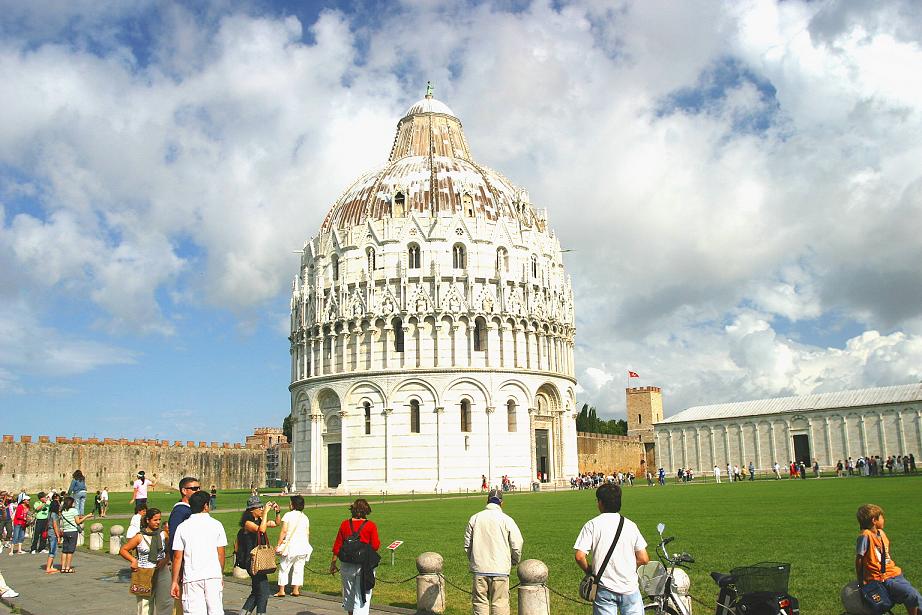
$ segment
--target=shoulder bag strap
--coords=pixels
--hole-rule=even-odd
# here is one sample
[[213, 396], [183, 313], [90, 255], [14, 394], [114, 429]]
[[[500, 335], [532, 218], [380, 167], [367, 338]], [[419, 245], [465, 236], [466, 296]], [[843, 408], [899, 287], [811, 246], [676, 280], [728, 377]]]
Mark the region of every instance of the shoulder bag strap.
[[601, 577], [613, 553], [613, 551], [619, 540], [624, 524], [624, 517], [621, 515], [617, 531], [614, 539], [610, 547], [597, 572], [594, 576], [596, 583], [599, 583]]
[[881, 542], [881, 550], [882, 554], [881, 559], [881, 572], [882, 576], [886, 574], [886, 563], [887, 559], [886, 542], [884, 541], [884, 537], [879, 535], [878, 537]]

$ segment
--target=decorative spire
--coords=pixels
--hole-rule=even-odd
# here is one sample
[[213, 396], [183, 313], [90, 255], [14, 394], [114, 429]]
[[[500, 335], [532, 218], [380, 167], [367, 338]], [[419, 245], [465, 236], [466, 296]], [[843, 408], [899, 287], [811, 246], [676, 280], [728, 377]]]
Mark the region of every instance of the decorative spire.
[[428, 99], [432, 99], [433, 97], [433, 88], [431, 82], [432, 81], [427, 81], [427, 86], [425, 98]]

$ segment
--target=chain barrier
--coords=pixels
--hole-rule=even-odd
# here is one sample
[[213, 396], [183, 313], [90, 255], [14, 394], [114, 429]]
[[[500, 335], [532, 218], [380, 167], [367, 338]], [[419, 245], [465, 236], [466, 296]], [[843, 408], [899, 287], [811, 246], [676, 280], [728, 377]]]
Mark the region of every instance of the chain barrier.
[[392, 584], [396, 585], [406, 583], [415, 579], [419, 576], [418, 574], [399, 581], [389, 580], [379, 577], [375, 577], [376, 582], [380, 582], [388, 584]]
[[577, 604], [583, 605], [592, 604], [581, 599], [576, 599], [563, 594], [546, 585], [545, 587], [552, 593], [557, 596], [564, 599]]
[[446, 577], [440, 573], [437, 575], [450, 586], [466, 594], [471, 595], [471, 591], [457, 585], [451, 581]]

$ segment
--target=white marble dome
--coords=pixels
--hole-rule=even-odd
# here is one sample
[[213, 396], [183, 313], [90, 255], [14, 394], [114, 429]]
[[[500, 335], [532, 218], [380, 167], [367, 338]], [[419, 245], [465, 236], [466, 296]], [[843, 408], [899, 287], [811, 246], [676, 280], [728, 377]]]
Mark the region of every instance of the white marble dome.
[[575, 416], [574, 321], [572, 288], [563, 266], [559, 242], [548, 226], [546, 212], [533, 207], [524, 188], [473, 161], [460, 122], [452, 111], [429, 94], [400, 119], [387, 163], [362, 175], [333, 203], [316, 236], [304, 244], [299, 273], [292, 284], [290, 353], [295, 487], [302, 492], [395, 492], [479, 489], [483, 475], [494, 486], [506, 475], [522, 488], [537, 480], [561, 484], [577, 472]]

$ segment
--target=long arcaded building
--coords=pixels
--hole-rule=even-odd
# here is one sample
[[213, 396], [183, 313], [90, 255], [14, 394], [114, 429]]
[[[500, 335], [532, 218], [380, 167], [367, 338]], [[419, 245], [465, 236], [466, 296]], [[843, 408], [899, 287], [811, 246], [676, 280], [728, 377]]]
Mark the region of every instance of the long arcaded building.
[[668, 468], [690, 467], [699, 471], [730, 463], [745, 466], [751, 461], [759, 468], [769, 468], [776, 461], [783, 466], [795, 459], [810, 464], [815, 460], [823, 467], [833, 466], [840, 460], [869, 455], [889, 456], [913, 454], [917, 459], [922, 451], [922, 383], [690, 407], [654, 424], [658, 462]]

